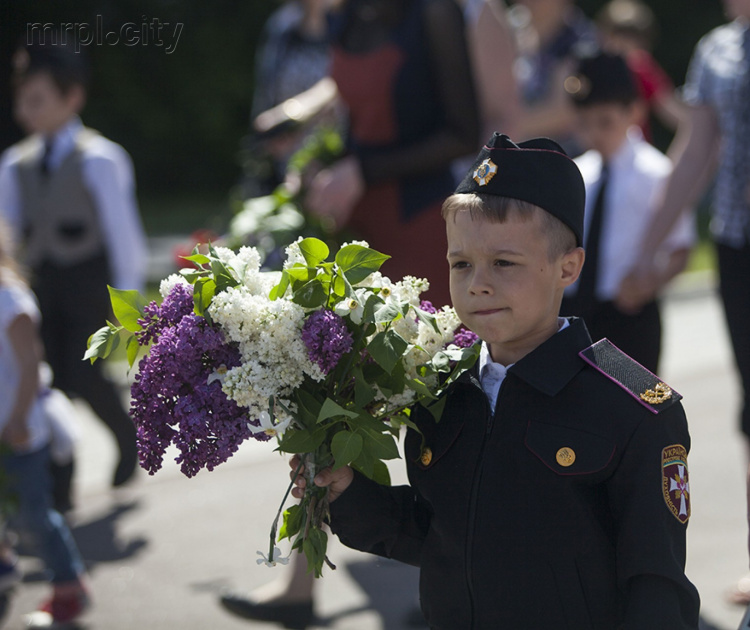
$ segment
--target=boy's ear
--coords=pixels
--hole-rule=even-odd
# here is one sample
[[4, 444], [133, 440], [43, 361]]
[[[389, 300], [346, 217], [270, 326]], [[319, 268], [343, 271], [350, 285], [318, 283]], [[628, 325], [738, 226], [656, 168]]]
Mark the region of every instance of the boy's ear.
[[561, 265], [561, 275], [560, 277], [563, 288], [572, 285], [578, 278], [581, 272], [585, 258], [585, 253], [583, 247], [576, 247], [563, 255]]

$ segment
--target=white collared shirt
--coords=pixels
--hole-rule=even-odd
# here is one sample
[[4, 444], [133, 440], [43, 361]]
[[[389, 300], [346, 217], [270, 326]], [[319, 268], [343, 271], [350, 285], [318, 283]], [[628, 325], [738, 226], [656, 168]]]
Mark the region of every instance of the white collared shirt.
[[[121, 146], [101, 136], [98, 136], [87, 145], [82, 157], [82, 175], [84, 183], [90, 193], [98, 211], [111, 271], [111, 282], [117, 289], [144, 289], [148, 255], [146, 240], [137, 206], [133, 168], [129, 155]], [[19, 240], [23, 223], [23, 209], [16, 165], [20, 157], [14, 146], [9, 148], [0, 158], [0, 212], [10, 224]], [[84, 128], [81, 120], [77, 116], [55, 134], [48, 164], [52, 173], [75, 148], [77, 135]], [[36, 140], [41, 144], [43, 140], [40, 135]]]
[[[506, 366], [493, 361], [487, 343], [483, 341], [480, 353], [479, 362], [479, 378], [482, 388], [487, 396], [492, 412], [494, 415], [496, 403], [500, 388], [507, 374], [508, 369], [514, 365], [514, 363]], [[562, 331], [570, 325], [569, 320], [565, 318], [558, 318], [558, 332]]]
[[[672, 169], [671, 160], [644, 140], [639, 127], [631, 127], [625, 141], [609, 162], [609, 179], [605, 195], [605, 213], [599, 250], [599, 265], [595, 294], [598, 301], [606, 301], [614, 299], [625, 276], [635, 266], [645, 232], [651, 224], [661, 194]], [[586, 195], [584, 223], [584, 245], [599, 187], [603, 164], [601, 154], [591, 150], [575, 159], [584, 180]], [[667, 254], [680, 249], [692, 247], [696, 237], [693, 213], [683, 213], [662, 246], [662, 251]], [[573, 295], [579, 286], [577, 282], [566, 290], [566, 295]]]

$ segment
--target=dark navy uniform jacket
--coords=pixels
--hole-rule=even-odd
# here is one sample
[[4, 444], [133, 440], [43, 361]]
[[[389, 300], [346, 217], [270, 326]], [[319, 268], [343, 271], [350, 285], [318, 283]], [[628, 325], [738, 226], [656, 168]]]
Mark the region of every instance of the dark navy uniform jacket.
[[[421, 566], [420, 591], [422, 608], [431, 628], [443, 630], [678, 630], [698, 628], [699, 594], [684, 574], [689, 496], [686, 457], [690, 445], [685, 415], [678, 395], [660, 404], [648, 405], [578, 355], [592, 343], [581, 319], [570, 324], [509, 369], [501, 386], [494, 416], [474, 370], [466, 373], [452, 386], [439, 424], [421, 406], [412, 415], [424, 435], [410, 429], [404, 447], [410, 486], [383, 487], [356, 473], [354, 482], [331, 506], [331, 528], [347, 546]], [[627, 385], [630, 359], [624, 356], [605, 368]]]

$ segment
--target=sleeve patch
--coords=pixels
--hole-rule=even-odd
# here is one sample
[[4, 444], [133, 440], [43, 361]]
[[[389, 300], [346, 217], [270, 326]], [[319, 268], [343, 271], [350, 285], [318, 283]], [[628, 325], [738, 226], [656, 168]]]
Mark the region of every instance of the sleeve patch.
[[617, 384], [629, 394], [640, 404], [655, 414], [665, 410], [682, 399], [681, 395], [675, 391], [655, 375], [619, 349], [607, 339], [602, 339], [579, 353], [580, 357], [595, 369]]
[[662, 487], [664, 499], [668, 508], [675, 518], [685, 525], [689, 521], [691, 511], [689, 479], [687, 463], [687, 452], [683, 445], [675, 444], [662, 449]]

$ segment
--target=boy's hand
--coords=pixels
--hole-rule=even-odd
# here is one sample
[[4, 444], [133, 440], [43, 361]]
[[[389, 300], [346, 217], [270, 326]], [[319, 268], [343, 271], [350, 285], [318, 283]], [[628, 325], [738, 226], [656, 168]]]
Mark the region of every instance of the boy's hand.
[[658, 275], [655, 271], [645, 274], [638, 274], [637, 271], [629, 274], [622, 282], [614, 301], [618, 309], [624, 313], [632, 315], [637, 314], [645, 304], [652, 300], [657, 293], [660, 287], [660, 281]]
[[[334, 471], [329, 467], [321, 471], [314, 479], [315, 485], [328, 488], [329, 492], [328, 500], [331, 502], [335, 501], [350, 485], [353, 479], [353, 470], [348, 466], [344, 466]], [[307, 483], [304, 474], [304, 466], [300, 468], [299, 475], [294, 479], [294, 475], [300, 463], [300, 455], [295, 455], [290, 461], [290, 466], [292, 469], [290, 476], [295, 482], [296, 487], [292, 491], [292, 495], [296, 498], [301, 499], [304, 495], [304, 489]]]

